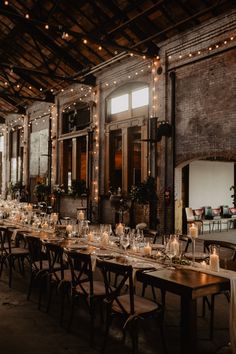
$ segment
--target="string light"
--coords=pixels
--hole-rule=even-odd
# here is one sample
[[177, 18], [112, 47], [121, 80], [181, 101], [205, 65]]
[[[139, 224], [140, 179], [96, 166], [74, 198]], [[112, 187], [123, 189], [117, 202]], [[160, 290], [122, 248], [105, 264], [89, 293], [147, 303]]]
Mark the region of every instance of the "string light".
[[[224, 40], [223, 39], [221, 43], [219, 42], [215, 43], [211, 45], [206, 48], [202, 48], [201, 50], [196, 51], [196, 53], [192, 52], [183, 54], [184, 53], [178, 54], [177, 60], [178, 59], [186, 59], [187, 57], [192, 58], [195, 56], [193, 55], [200, 55], [206, 53], [206, 54], [213, 51], [214, 49], [218, 49], [224, 45], [229, 45], [231, 40], [231, 42], [236, 39], [235, 38], [234, 36], [230, 36], [230, 37]], [[174, 59], [174, 55], [168, 55], [168, 58], [169, 60]]]

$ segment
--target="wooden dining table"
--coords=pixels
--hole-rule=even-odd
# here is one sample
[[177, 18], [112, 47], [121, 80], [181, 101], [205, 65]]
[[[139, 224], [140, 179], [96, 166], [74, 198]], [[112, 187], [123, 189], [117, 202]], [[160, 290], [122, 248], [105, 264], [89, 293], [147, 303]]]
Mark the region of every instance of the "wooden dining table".
[[137, 279], [145, 283], [180, 296], [181, 300], [181, 311], [180, 334], [181, 343], [180, 352], [182, 354], [195, 354], [199, 353], [197, 343], [197, 299], [206, 296], [230, 289], [230, 280], [221, 276], [207, 274], [203, 272], [184, 268], [175, 268], [173, 269], [167, 268], [149, 272], [137, 272]]
[[[156, 266], [157, 270], [145, 271], [138, 271], [136, 274], [137, 280], [160, 289], [180, 296], [181, 302], [181, 311], [180, 334], [181, 341], [180, 354], [198, 354], [197, 343], [197, 299], [227, 290], [230, 290], [230, 280], [221, 276], [204, 273], [204, 270], [200, 271], [198, 269], [194, 270], [187, 267], [175, 266], [176, 267], [163, 266], [154, 259], [147, 258], [140, 254], [129, 253], [129, 257], [134, 257], [143, 262], [147, 262], [151, 265]], [[52, 232], [47, 232], [46, 230], [36, 231], [31, 230], [31, 234], [44, 240], [47, 242], [47, 239], [52, 241], [58, 240], [58, 236]], [[74, 243], [74, 251], [81, 242], [85, 245], [85, 240], [79, 239], [59, 238], [61, 246], [66, 249], [71, 247]], [[87, 244], [86, 252], [91, 253], [99, 249], [99, 245]], [[113, 253], [123, 254], [122, 250], [113, 246], [108, 246], [104, 248]]]

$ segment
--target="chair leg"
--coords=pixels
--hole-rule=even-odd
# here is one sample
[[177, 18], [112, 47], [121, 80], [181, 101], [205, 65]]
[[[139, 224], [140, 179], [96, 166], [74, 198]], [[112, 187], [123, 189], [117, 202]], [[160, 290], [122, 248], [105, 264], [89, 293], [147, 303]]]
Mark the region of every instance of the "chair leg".
[[167, 346], [165, 338], [164, 328], [163, 321], [160, 326], [160, 333], [162, 345], [163, 351], [164, 354], [167, 354], [168, 352]]
[[94, 330], [95, 314], [95, 310], [93, 301], [91, 301], [90, 306], [90, 345], [93, 346], [94, 342]]
[[47, 304], [46, 311], [48, 314], [51, 305], [51, 301], [53, 293], [53, 284], [50, 284], [49, 282], [48, 287], [48, 299]]
[[138, 352], [138, 320], [136, 319], [135, 318], [132, 322], [131, 334], [132, 336], [132, 344], [133, 348], [132, 349], [133, 354], [137, 354]]
[[107, 345], [107, 343], [109, 336], [109, 330], [111, 326], [112, 322], [112, 317], [110, 312], [110, 308], [109, 310], [107, 305], [106, 310], [106, 318], [105, 331], [103, 343], [101, 349], [100, 354], [105, 354], [105, 350]]
[[9, 270], [9, 288], [11, 288], [12, 282], [12, 274], [13, 260], [11, 256], [9, 258], [8, 256]]
[[31, 272], [30, 280], [28, 290], [27, 299], [29, 302], [30, 298], [32, 289], [34, 274], [33, 276], [33, 272]]
[[41, 276], [39, 279], [40, 284], [39, 285], [39, 291], [38, 306], [38, 310], [42, 309], [41, 308], [43, 293], [43, 285], [44, 285], [43, 283], [44, 277]]
[[65, 296], [66, 295], [65, 292], [66, 290], [64, 289], [62, 290], [61, 301], [60, 316], [60, 325], [64, 324], [63, 323], [64, 316], [64, 312]]
[[213, 294], [211, 297], [211, 304], [210, 319], [210, 338], [212, 341], [213, 337], [214, 323], [214, 311], [215, 297]]
[[67, 329], [68, 331], [70, 330], [74, 315], [75, 301], [73, 294], [72, 296], [71, 303], [71, 307], [69, 320]]

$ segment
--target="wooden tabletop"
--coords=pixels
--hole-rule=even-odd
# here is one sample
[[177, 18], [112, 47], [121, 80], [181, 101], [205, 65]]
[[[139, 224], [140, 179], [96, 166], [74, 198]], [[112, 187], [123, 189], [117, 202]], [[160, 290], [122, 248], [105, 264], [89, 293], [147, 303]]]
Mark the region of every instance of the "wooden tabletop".
[[179, 295], [193, 299], [207, 295], [213, 294], [223, 290], [227, 290], [230, 289], [230, 283], [229, 279], [225, 278], [215, 275], [206, 274], [206, 273], [185, 268], [175, 269], [164, 268], [159, 270], [145, 273], [140, 273], [137, 275], [138, 279], [147, 282], [152, 285], [166, 290]]

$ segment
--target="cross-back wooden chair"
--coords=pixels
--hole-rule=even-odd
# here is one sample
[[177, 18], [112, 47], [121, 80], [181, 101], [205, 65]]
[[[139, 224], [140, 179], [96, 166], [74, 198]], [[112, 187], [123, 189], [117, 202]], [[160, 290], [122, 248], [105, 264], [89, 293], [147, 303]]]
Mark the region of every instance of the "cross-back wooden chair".
[[43, 252], [42, 243], [41, 238], [30, 235], [26, 235], [26, 239], [28, 247], [29, 252], [30, 266], [30, 280], [28, 290], [27, 298], [29, 301], [31, 294], [34, 281], [36, 281], [40, 282], [40, 292], [39, 297], [38, 306], [40, 309], [41, 303], [41, 299], [42, 295], [41, 292], [41, 288], [42, 276], [45, 275], [46, 271], [49, 271], [49, 266], [47, 261], [46, 260], [45, 252]]
[[11, 287], [12, 283], [12, 272], [15, 267], [15, 262], [17, 259], [18, 263], [19, 269], [22, 274], [24, 274], [24, 265], [25, 259], [27, 259], [29, 255], [29, 253], [28, 249], [21, 247], [17, 247], [13, 239], [13, 234], [14, 230], [6, 227], [0, 227], [0, 277], [1, 277], [3, 269], [4, 264], [8, 266], [9, 270], [9, 277], [8, 275], [9, 283], [9, 287]]
[[[95, 307], [98, 302], [102, 305], [102, 301], [105, 297], [106, 293], [104, 283], [104, 281], [94, 280], [94, 273], [90, 254], [79, 252], [68, 252], [68, 261], [71, 272], [72, 280], [71, 305], [71, 309], [69, 323], [68, 328], [70, 328], [73, 320], [75, 304], [77, 299], [82, 298], [86, 300], [85, 302], [89, 312], [90, 316], [90, 338], [91, 344], [93, 344], [94, 336]], [[103, 309], [100, 307], [101, 311]]]
[[[132, 347], [133, 353], [137, 353], [138, 349], [138, 320], [144, 320], [145, 318], [156, 317], [161, 333], [161, 337], [164, 351], [166, 351], [163, 328], [164, 311], [162, 306], [161, 306], [155, 302], [135, 294], [135, 291], [133, 275], [133, 269], [131, 265], [120, 264], [108, 261], [102, 261], [98, 263], [103, 275], [106, 292], [105, 305], [106, 303], [106, 328], [105, 337], [102, 349], [103, 354], [104, 353], [113, 317], [117, 314], [123, 318], [123, 327], [124, 335], [126, 329], [130, 329], [132, 340]], [[111, 281], [112, 277], [116, 278], [116, 288], [114, 289], [111, 285]]]
[[64, 250], [60, 244], [52, 243], [49, 242], [45, 244], [46, 258], [48, 262], [48, 269], [47, 273], [48, 279], [48, 298], [46, 311], [49, 312], [50, 307], [53, 293], [53, 289], [56, 289], [56, 292], [60, 292], [61, 297], [60, 316], [60, 323], [62, 324], [64, 313], [64, 302], [66, 294], [68, 295], [70, 289], [71, 283], [71, 272], [66, 261], [64, 259]]
[[[220, 247], [220, 267], [225, 268], [236, 271], [236, 244], [231, 243], [231, 242], [216, 240], [204, 240], [204, 252], [209, 252], [210, 254], [210, 246], [215, 245], [221, 246]], [[230, 301], [230, 292], [228, 291], [222, 291], [222, 292], [215, 294], [211, 295], [210, 299], [207, 297], [203, 297], [203, 316], [205, 316], [205, 305], [207, 304], [210, 311], [210, 339], [214, 338], [213, 337], [214, 329], [214, 320], [215, 300], [215, 296], [220, 294], [224, 294], [228, 302]]]

